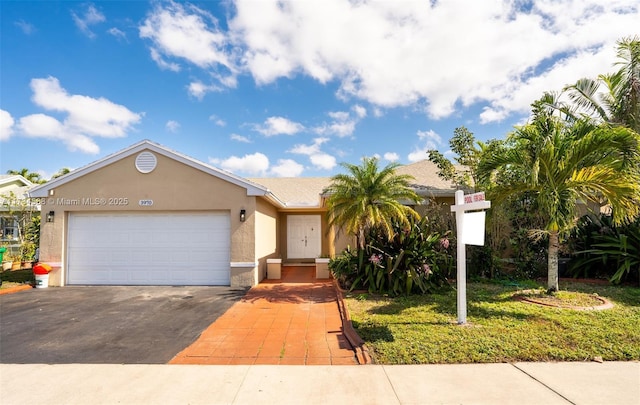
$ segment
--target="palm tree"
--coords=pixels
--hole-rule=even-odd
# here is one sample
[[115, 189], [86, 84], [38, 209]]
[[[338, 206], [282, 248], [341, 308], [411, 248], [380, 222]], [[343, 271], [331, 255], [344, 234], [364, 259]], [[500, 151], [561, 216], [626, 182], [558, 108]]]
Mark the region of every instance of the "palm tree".
[[51, 178], [52, 180], [67, 174], [71, 172], [71, 169], [64, 167], [59, 170], [54, 174], [53, 174]]
[[36, 184], [40, 184], [45, 182], [45, 181], [39, 173], [33, 172], [26, 168], [22, 168], [22, 169], [18, 171], [16, 170], [8, 170], [6, 173], [10, 175], [20, 175], [31, 182]]
[[590, 118], [573, 119], [559, 115], [557, 110], [548, 106], [549, 95], [545, 94], [542, 99], [534, 103], [532, 121], [528, 124], [517, 128], [507, 139], [507, 146], [484, 157], [479, 166], [480, 181], [499, 180], [492, 183], [491, 199], [499, 203], [511, 196], [526, 196], [529, 202], [536, 205], [546, 220], [546, 232], [549, 238], [548, 251], [548, 293], [558, 291], [558, 254], [560, 233], [573, 228], [577, 215], [576, 206], [579, 201], [607, 202], [612, 206], [614, 222], [625, 223], [640, 215], [640, 172], [638, 168], [640, 137], [635, 132], [621, 126], [597, 125]]
[[[577, 107], [596, 117], [602, 121], [610, 124], [626, 126], [640, 134], [640, 37], [621, 39], [618, 43], [617, 55], [620, 60], [615, 64], [621, 68], [614, 73], [599, 76], [597, 80], [586, 78], [580, 79], [576, 83], [565, 88], [571, 101]], [[600, 93], [602, 86], [605, 91]]]
[[393, 236], [393, 224], [395, 220], [401, 224], [409, 226], [408, 217], [420, 218], [418, 214], [411, 208], [402, 204], [403, 201], [419, 202], [421, 198], [410, 188], [410, 182], [414, 177], [407, 175], [397, 175], [394, 170], [400, 165], [393, 162], [379, 171], [377, 158], [368, 158], [364, 157], [360, 166], [344, 163], [340, 165], [348, 170], [349, 174], [337, 174], [331, 178], [332, 183], [325, 191], [329, 196], [327, 200], [329, 225], [343, 229], [349, 234], [356, 235], [358, 249], [363, 249], [366, 245], [366, 236], [371, 227], [379, 227], [390, 240]]

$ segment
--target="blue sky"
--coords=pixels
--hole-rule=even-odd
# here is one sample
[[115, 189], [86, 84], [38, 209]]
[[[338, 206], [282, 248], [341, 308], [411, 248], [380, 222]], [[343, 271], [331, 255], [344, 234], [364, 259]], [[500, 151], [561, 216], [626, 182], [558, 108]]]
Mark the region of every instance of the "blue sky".
[[194, 158], [242, 176], [329, 176], [340, 171], [339, 162], [358, 163], [362, 156], [379, 156], [384, 165], [391, 160], [406, 164], [427, 157], [425, 150], [436, 148], [446, 154], [454, 128], [465, 125], [481, 140], [505, 137], [512, 127], [527, 120], [530, 104], [545, 91], [556, 90], [581, 78], [614, 71], [616, 39], [640, 34], [640, 6], [637, 0], [451, 1], [232, 0], [183, 2], [153, 1], [0, 1], [0, 172], [25, 167], [48, 178], [62, 167], [78, 168], [146, 138]]

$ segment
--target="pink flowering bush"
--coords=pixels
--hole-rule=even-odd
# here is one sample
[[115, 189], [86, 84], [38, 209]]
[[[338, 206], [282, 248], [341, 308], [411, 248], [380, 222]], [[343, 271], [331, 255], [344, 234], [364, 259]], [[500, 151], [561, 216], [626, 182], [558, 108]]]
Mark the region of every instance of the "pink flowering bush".
[[449, 252], [450, 242], [448, 236], [430, 231], [427, 218], [417, 221], [412, 221], [410, 228], [394, 226], [394, 234], [391, 240], [374, 227], [366, 239], [370, 242], [364, 249], [356, 252], [348, 249], [330, 262], [329, 266], [337, 280], [347, 289], [367, 289], [371, 292], [383, 293], [394, 295], [431, 292], [447, 284], [446, 277], [452, 271], [453, 258]]

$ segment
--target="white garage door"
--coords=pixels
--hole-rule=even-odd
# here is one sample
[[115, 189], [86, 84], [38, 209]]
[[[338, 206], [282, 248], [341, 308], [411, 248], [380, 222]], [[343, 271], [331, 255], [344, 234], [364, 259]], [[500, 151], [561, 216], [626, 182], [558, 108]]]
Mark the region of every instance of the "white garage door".
[[100, 213], [71, 213], [69, 217], [67, 255], [68, 284], [91, 285], [230, 285], [230, 221], [228, 213]]

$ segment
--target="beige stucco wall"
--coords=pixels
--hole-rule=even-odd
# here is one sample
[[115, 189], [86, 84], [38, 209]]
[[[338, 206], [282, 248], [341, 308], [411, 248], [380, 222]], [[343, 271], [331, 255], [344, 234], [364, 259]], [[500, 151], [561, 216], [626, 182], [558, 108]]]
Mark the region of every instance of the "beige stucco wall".
[[332, 255], [334, 257], [337, 255], [339, 255], [349, 246], [354, 249], [356, 248], [356, 240], [355, 236], [349, 235], [344, 232], [345, 231], [337, 232], [334, 242], [335, 250]]
[[[64, 264], [66, 250], [65, 237], [67, 229], [68, 212], [120, 212], [221, 211], [230, 213], [231, 235], [231, 263], [235, 262], [247, 264], [246, 268], [236, 271], [245, 273], [256, 261], [255, 237], [256, 205], [256, 197], [247, 196], [246, 189], [154, 152], [157, 159], [157, 168], [149, 174], [140, 173], [134, 166], [137, 153], [55, 188], [52, 195], [42, 201], [43, 218], [50, 211], [55, 211], [55, 219], [53, 223], [42, 222], [41, 232], [40, 258], [44, 263]], [[51, 285], [64, 285], [64, 274], [60, 268], [51, 273], [50, 280]], [[245, 209], [247, 218], [246, 222], [240, 222], [239, 215], [240, 209]], [[153, 206], [139, 206], [139, 200], [153, 200]], [[255, 280], [254, 276], [249, 279]]]
[[259, 264], [258, 276], [260, 281], [266, 277], [267, 265], [266, 260], [269, 258], [278, 258], [280, 254], [277, 236], [280, 228], [279, 226], [278, 213], [274, 206], [262, 199], [257, 199], [255, 217], [256, 249], [256, 258]]

